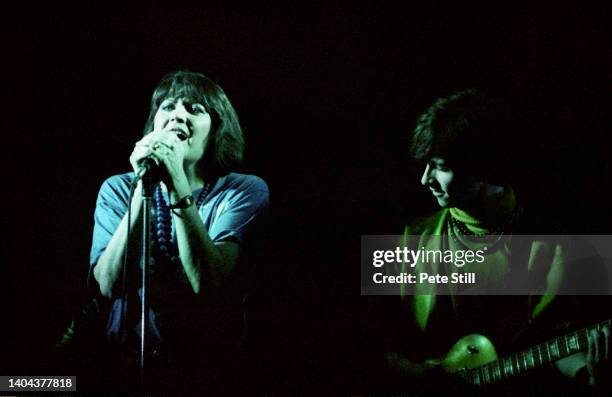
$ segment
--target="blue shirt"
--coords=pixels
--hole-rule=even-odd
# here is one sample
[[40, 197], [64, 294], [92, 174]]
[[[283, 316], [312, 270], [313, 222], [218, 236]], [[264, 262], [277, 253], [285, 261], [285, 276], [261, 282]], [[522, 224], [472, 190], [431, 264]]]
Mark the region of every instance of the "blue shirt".
[[[201, 218], [213, 242], [217, 243], [225, 241], [243, 242], [250, 228], [255, 221], [269, 205], [269, 192], [266, 182], [257, 176], [234, 173], [230, 173], [218, 179], [198, 210]], [[90, 282], [93, 268], [104, 251], [126, 213], [127, 213], [131, 183], [134, 177], [133, 172], [109, 177], [103, 184], [98, 195], [94, 217], [93, 239], [90, 255], [90, 274], [88, 282]], [[125, 297], [115, 299], [107, 324], [106, 334], [111, 341], [125, 343], [128, 337], [127, 332], [120, 336], [120, 314], [126, 301]], [[150, 342], [155, 346], [161, 344], [163, 336], [158, 323], [159, 313], [151, 308], [149, 315]], [[197, 198], [201, 188], [192, 193]], [[139, 334], [140, 327], [136, 326], [132, 329]]]

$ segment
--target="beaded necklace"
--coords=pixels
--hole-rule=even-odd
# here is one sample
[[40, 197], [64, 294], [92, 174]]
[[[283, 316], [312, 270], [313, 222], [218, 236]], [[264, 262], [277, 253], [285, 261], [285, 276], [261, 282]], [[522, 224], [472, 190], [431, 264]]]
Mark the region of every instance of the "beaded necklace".
[[470, 249], [476, 244], [476, 246], [483, 244], [488, 245], [489, 252], [493, 252], [500, 247], [500, 243], [507, 241], [512, 232], [516, 219], [522, 215], [522, 207], [517, 206], [512, 212], [503, 226], [499, 226], [491, 230], [487, 233], [475, 233], [470, 230], [465, 223], [456, 219], [451, 214], [449, 225], [449, 234], [455, 243], [459, 246]]
[[[179, 264], [178, 249], [175, 234], [173, 231], [173, 225], [171, 213], [169, 206], [163, 196], [161, 186], [157, 185], [154, 194], [154, 203], [155, 215], [152, 230], [154, 238], [152, 240], [152, 255], [154, 259], [161, 260], [165, 259], [174, 264]], [[196, 201], [196, 208], [199, 210], [212, 188], [213, 183], [205, 183]]]

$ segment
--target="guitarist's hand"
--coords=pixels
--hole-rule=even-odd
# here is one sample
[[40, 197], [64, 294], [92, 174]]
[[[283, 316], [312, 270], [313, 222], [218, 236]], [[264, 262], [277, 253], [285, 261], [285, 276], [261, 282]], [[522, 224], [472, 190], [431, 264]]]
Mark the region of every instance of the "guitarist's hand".
[[422, 363], [424, 370], [423, 382], [427, 385], [427, 390], [436, 394], [445, 394], [449, 395], [464, 394], [466, 390], [463, 389], [468, 386], [460, 382], [458, 378], [444, 369], [444, 362], [439, 359], [429, 359]]
[[607, 383], [607, 387], [611, 387], [609, 376], [605, 376], [612, 372], [611, 354], [610, 350], [611, 334], [609, 325], [605, 325], [600, 330], [594, 329], [588, 335], [588, 349], [586, 359], [586, 364], [589, 375], [589, 383], [593, 386], [602, 386], [602, 383]]
[[387, 352], [385, 355], [388, 367], [391, 371], [400, 375], [408, 379], [418, 380], [419, 388], [427, 393], [435, 392], [435, 394], [451, 394], [459, 390], [463, 385], [459, 382], [455, 376], [445, 370], [443, 361], [439, 359], [432, 359], [421, 362], [415, 362], [408, 359], [402, 355], [395, 352]]

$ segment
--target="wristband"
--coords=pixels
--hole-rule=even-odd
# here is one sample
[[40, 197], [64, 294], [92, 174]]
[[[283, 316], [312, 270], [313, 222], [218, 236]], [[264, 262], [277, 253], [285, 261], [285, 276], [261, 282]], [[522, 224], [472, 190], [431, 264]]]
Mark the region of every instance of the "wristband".
[[172, 209], [184, 209], [189, 207], [194, 204], [194, 200], [192, 195], [191, 194], [182, 198], [174, 204], [170, 204], [169, 208]]

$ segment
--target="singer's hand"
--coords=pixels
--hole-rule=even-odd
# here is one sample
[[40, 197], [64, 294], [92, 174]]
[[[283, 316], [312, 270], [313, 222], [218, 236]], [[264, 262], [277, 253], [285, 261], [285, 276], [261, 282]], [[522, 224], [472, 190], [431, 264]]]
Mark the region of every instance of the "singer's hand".
[[171, 188], [178, 181], [186, 180], [184, 168], [184, 160], [188, 145], [187, 142], [179, 139], [176, 133], [164, 131], [154, 132], [153, 151], [154, 156], [159, 160], [163, 170], [166, 170], [162, 174], [162, 180]]
[[151, 132], [136, 143], [134, 150], [130, 158], [130, 161], [135, 170], [138, 170], [143, 160], [148, 157], [153, 159], [161, 168], [162, 172], [162, 179], [170, 188], [179, 180], [183, 181], [186, 177], [184, 171], [183, 166], [185, 155], [187, 148], [187, 142], [182, 140], [173, 132], [162, 130]]
[[134, 172], [137, 173], [140, 169], [144, 160], [147, 158], [152, 158], [159, 166], [159, 161], [153, 154], [153, 144], [152, 144], [150, 134], [148, 134], [136, 143], [132, 152], [129, 159], [132, 166]]

